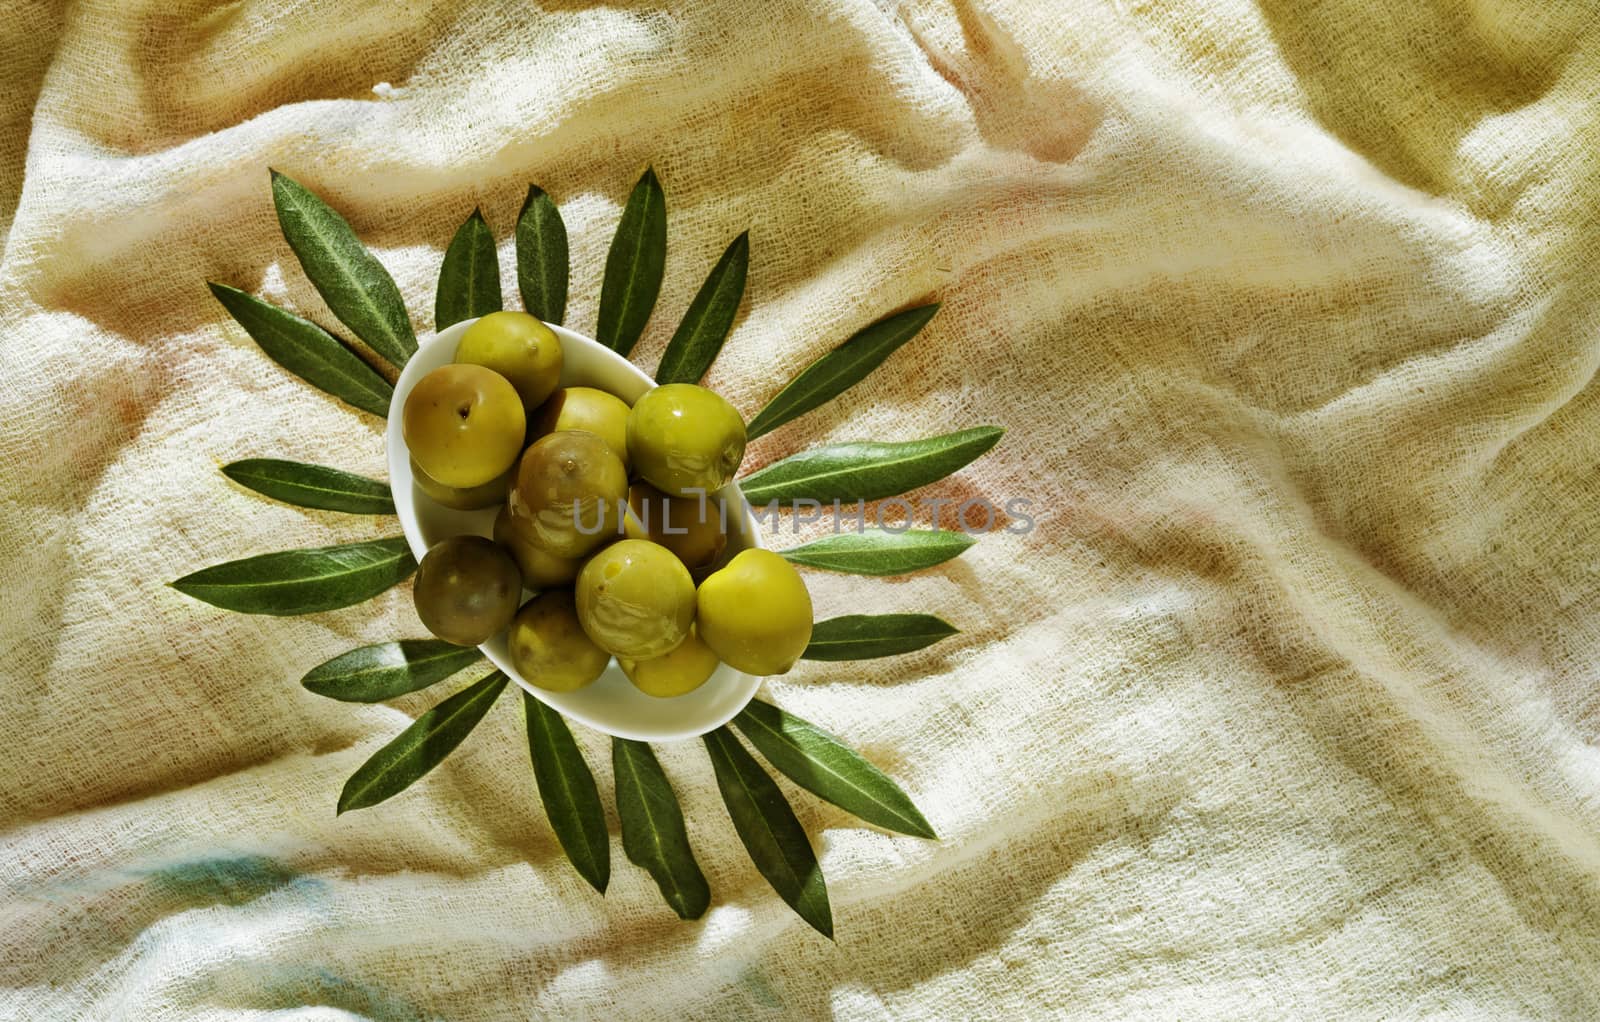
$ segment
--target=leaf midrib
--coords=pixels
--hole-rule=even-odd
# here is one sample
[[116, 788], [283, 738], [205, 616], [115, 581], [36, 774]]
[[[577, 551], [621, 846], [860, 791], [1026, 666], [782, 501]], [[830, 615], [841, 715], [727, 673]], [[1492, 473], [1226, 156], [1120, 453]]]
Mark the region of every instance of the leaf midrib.
[[931, 632], [897, 632], [890, 635], [882, 635], [874, 637], [863, 637], [815, 640], [808, 644], [808, 648], [825, 648], [904, 640], [927, 638], [939, 639], [956, 633], [950, 629]]
[[[955, 435], [963, 438], [937, 450], [928, 450], [898, 458], [890, 457], [845, 467], [837, 467], [810, 475], [780, 477], [777, 482], [769, 485], [795, 486], [833, 477], [842, 477], [865, 471], [875, 471], [928, 459], [940, 454], [961, 450], [994, 436], [995, 432], [984, 426]], [[853, 450], [865, 451], [875, 447], [882, 449], [925, 443], [927, 441], [909, 441], [907, 445], [860, 443], [818, 448], [801, 464], [829, 453]], [[753, 474], [741, 483], [754, 483], [759, 491], [762, 485], [761, 474], [781, 468], [786, 462], [781, 462]]]
[[[676, 872], [671, 866], [660, 838], [660, 829], [650, 808], [650, 801], [640, 780], [639, 770], [633, 761], [634, 751], [623, 745], [623, 760], [631, 778], [631, 782], [639, 798], [641, 809], [648, 825], [650, 843], [654, 846], [656, 862], [661, 866], [662, 875], [666, 877], [679, 904], [674, 905], [675, 910], [681, 905], [686, 909], [687, 903], [683, 896], [683, 891], [677, 880]], [[656, 876], [659, 885], [662, 876]]]
[[730, 735], [717, 735], [717, 744], [713, 752], [723, 759], [732, 778], [737, 784], [751, 812], [760, 823], [793, 887], [796, 902], [802, 901], [808, 887], [790, 861], [783, 842], [778, 836], [766, 814], [759, 803], [730, 751], [720, 744], [726, 741], [737, 741]]
[[[547, 721], [543, 713], [535, 713], [537, 719], [535, 725], [539, 729], [541, 745], [550, 753], [550, 759], [566, 807], [572, 808], [576, 807], [575, 790], [570, 782], [572, 776], [566, 768], [565, 758], [556, 748], [551, 739], [554, 730], [546, 726]], [[588, 830], [583, 824], [583, 819], [579, 815], [575, 820], [577, 834], [591, 865], [598, 862], [597, 849], [591, 842]], [[568, 741], [572, 740], [569, 732]]]
[[900, 533], [881, 531], [850, 533], [819, 539], [781, 552], [785, 555], [810, 552], [835, 553], [888, 553], [930, 550], [959, 546], [964, 550], [972, 545], [972, 538], [951, 530], [912, 530]]
[[[277, 346], [289, 349], [288, 357], [293, 358], [296, 353], [305, 355], [310, 351], [291, 328], [311, 331], [324, 356], [318, 359], [313, 352], [298, 361], [312, 361], [320, 368], [364, 393], [373, 396], [386, 404], [394, 392], [386, 381], [328, 331], [313, 322], [238, 289], [212, 282], [212, 288], [221, 288], [230, 295], [243, 300], [244, 314], [252, 318]], [[232, 317], [260, 344], [237, 310], [218, 295], [219, 299]], [[277, 355], [267, 352], [276, 361], [280, 361]], [[290, 367], [298, 375], [305, 375]]]
[[[409, 552], [407, 548], [402, 548], [394, 554], [350, 569], [322, 574], [267, 581], [212, 582], [201, 581], [194, 584], [200, 587], [217, 589], [248, 588], [264, 590], [275, 587], [299, 585], [309, 581], [331, 580], [389, 565], [403, 559]], [[285, 551], [286, 555], [297, 551]]]
[[[633, 286], [636, 280], [641, 255], [645, 245], [645, 233], [643, 229], [654, 198], [655, 189], [650, 187], [648, 182], [642, 182], [643, 197], [638, 210], [638, 223], [640, 228], [636, 233], [636, 241], [632, 256], [628, 263], [628, 275], [622, 286], [622, 294], [613, 325], [615, 332], [624, 329], [633, 303]], [[614, 332], [611, 341], [616, 342], [621, 340], [620, 334]], [[614, 350], [621, 350], [613, 344]], [[628, 213], [625, 206], [624, 217]]]
[[720, 262], [713, 272], [717, 275], [712, 290], [702, 308], [698, 310], [690, 310], [694, 315], [693, 321], [686, 318], [680, 329], [687, 327], [684, 337], [684, 351], [689, 351], [691, 346], [702, 339], [705, 326], [714, 311], [718, 310], [732, 290], [732, 259], [725, 263]]
[[[528, 232], [531, 237], [531, 248], [540, 255], [537, 264], [540, 269], [544, 268], [543, 252], [544, 248], [543, 216], [535, 211], [538, 207], [539, 199], [534, 199], [528, 205], [525, 216], [519, 219], [519, 223], [525, 220], [529, 223]], [[548, 274], [541, 272], [531, 275], [539, 297], [542, 311], [553, 312], [553, 296], [549, 287]]]
[[386, 673], [401, 673], [412, 675], [420, 672], [416, 669], [456, 657], [457, 652], [453, 650], [444, 650], [434, 654], [414, 659], [407, 659], [403, 665], [381, 665], [373, 667], [358, 668], [354, 670], [321, 678], [309, 679], [314, 683], [325, 685], [331, 682], [342, 681], [348, 683], [363, 680], [375, 679]]
[[[351, 264], [345, 262], [337, 246], [330, 244], [330, 236], [319, 229], [314, 217], [307, 215], [307, 207], [302, 205], [299, 191], [304, 187], [295, 182], [293, 187], [285, 189], [292, 207], [307, 231], [320, 242], [324, 250], [331, 254], [335, 262], [352, 281], [356, 275], [351, 272]], [[394, 332], [383, 311], [377, 304], [365, 286], [358, 284], [353, 287], [361, 302], [373, 316], [380, 331], [397, 352], [403, 352], [406, 346]], [[366, 258], [375, 261], [375, 257], [367, 254]], [[358, 254], [356, 261], [361, 261]]]
[[467, 239], [467, 262], [466, 285], [463, 295], [468, 306], [468, 313], [476, 311], [477, 301], [476, 289], [479, 251], [478, 223], [475, 210], [474, 222]]
[[[281, 475], [275, 476], [267, 472], [254, 472], [246, 470], [237, 470], [229, 476], [242, 483], [247, 479], [273, 483], [286, 487], [316, 493], [351, 496], [375, 499], [387, 496], [387, 489], [379, 490], [384, 485], [372, 480], [361, 480], [372, 484], [373, 490], [337, 489], [327, 486], [315, 485]], [[328, 472], [340, 472], [321, 466], [302, 466]], [[351, 478], [363, 478], [351, 475]]]
[[[877, 360], [879, 364], [918, 331], [891, 331], [885, 339], [880, 341], [864, 340], [851, 350], [849, 342], [832, 352], [822, 355], [803, 371], [761, 411], [751, 423], [752, 435], [761, 435], [797, 417], [792, 410], [801, 407], [820, 391], [825, 391], [885, 348], [889, 349]], [[830, 375], [826, 375], [829, 360], [837, 362], [837, 369]], [[818, 374], [814, 382], [807, 379], [814, 371]], [[803, 384], [808, 384], [803, 392], [797, 390]], [[797, 414], [814, 410], [814, 406]], [[768, 425], [774, 419], [782, 420]], [[758, 430], [758, 424], [767, 428]]]
[[[787, 747], [793, 749], [810, 763], [821, 767], [830, 775], [869, 802], [881, 808], [890, 816], [908, 826], [916, 826], [916, 822], [904, 816], [902, 812], [875, 796], [871, 792], [832, 768], [827, 762], [809, 754], [804, 748], [790, 738], [787, 733], [772, 727], [756, 714], [746, 713], [740, 716], [745, 723], [754, 723]], [[808, 733], [828, 747], [837, 747], [837, 743], [833, 742], [814, 729], [807, 728]]]
[[[434, 726], [421, 729], [395, 753], [392, 759], [373, 775], [367, 784], [356, 790], [347, 801], [347, 808], [358, 802], [382, 780], [401, 764], [422, 744], [431, 736], [442, 731], [491, 692], [497, 696], [506, 682], [505, 676], [496, 671], [497, 676], [492, 676], [474, 684], [484, 686], [480, 691], [464, 690], [471, 694], [446, 715], [435, 719]], [[415, 721], [406, 729], [409, 733], [419, 721]], [[430, 713], [439, 711], [436, 706]], [[398, 740], [406, 740], [404, 734]], [[491, 677], [495, 683], [488, 684]]]

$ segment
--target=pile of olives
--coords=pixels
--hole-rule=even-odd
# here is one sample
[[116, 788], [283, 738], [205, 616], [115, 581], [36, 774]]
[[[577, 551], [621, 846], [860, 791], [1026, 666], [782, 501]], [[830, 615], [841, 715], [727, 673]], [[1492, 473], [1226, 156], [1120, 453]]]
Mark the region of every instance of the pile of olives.
[[811, 640], [812, 606], [805, 585], [790, 563], [769, 551], [749, 548], [725, 561], [727, 514], [714, 494], [734, 477], [746, 445], [746, 423], [724, 398], [696, 384], [668, 384], [650, 390], [632, 406], [614, 394], [586, 386], [559, 387], [564, 359], [560, 339], [548, 326], [525, 312], [494, 312], [473, 323], [461, 337], [452, 362], [421, 377], [405, 400], [402, 425], [416, 484], [432, 500], [459, 511], [499, 506], [492, 539], [466, 534], [438, 542], [424, 556], [413, 583], [416, 607], [423, 624], [439, 638], [462, 645], [479, 645], [506, 628], [511, 660], [525, 680], [547, 690], [572, 691], [595, 681], [613, 656], [638, 690], [657, 697], [680, 696], [701, 686], [722, 662], [754, 676], [787, 672]]

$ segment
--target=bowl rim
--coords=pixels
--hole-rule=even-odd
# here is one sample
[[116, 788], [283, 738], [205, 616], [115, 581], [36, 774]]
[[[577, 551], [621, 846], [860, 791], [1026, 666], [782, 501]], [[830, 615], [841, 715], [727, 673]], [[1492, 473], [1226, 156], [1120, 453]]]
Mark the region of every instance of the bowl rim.
[[[402, 427], [404, 401], [419, 378], [435, 367], [424, 370], [421, 355], [443, 345], [454, 345], [478, 317], [452, 324], [422, 341], [395, 381], [385, 433], [389, 485], [403, 533], [415, 558], [420, 562], [428, 548], [419, 519], [417, 501], [427, 499], [415, 485]], [[764, 679], [740, 672], [723, 663], [707, 684], [732, 684], [738, 689], [730, 703], [732, 709], [719, 710], [687, 725], [649, 729], [633, 727], [606, 720], [604, 715], [573, 708], [562, 697], [573, 693], [555, 693], [536, 687], [520, 676], [507, 657], [492, 651], [489, 642], [477, 647], [487, 660], [526, 692], [567, 717], [612, 736], [640, 741], [663, 742], [697, 738], [728, 723], [754, 698]], [[640, 395], [659, 385], [632, 361], [594, 339], [557, 324], [545, 323], [562, 341], [564, 353], [568, 344], [587, 349], [585, 353], [624, 371], [641, 385]], [[760, 523], [734, 480], [716, 494], [726, 504], [734, 498], [743, 515], [740, 549], [765, 548]], [[667, 713], [679, 697], [657, 699], [639, 693], [640, 698], [651, 700]], [[614, 656], [606, 671], [617, 670]], [[726, 558], [736, 552], [730, 542]]]

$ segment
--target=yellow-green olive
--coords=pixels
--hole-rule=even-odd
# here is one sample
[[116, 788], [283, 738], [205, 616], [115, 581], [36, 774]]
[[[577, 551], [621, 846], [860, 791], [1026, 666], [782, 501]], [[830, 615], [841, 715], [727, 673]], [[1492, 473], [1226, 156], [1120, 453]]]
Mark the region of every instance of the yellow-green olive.
[[516, 485], [507, 499], [510, 513], [520, 519], [530, 540], [558, 558], [580, 557], [614, 537], [626, 501], [627, 477], [621, 462], [598, 435], [584, 431], [568, 430], [541, 437], [526, 450], [519, 466]]
[[629, 489], [629, 505], [644, 537], [669, 549], [692, 571], [709, 565], [721, 554], [727, 539], [723, 521], [725, 509], [716, 497], [670, 497], [646, 482], [636, 482]]
[[575, 611], [572, 593], [564, 588], [543, 593], [531, 600], [516, 613], [508, 634], [508, 648], [513, 665], [524, 680], [540, 688], [552, 691], [572, 691], [590, 684], [604, 672], [611, 658], [582, 631]]
[[481, 365], [498, 373], [510, 382], [521, 398], [526, 412], [531, 415], [555, 390], [559, 382], [563, 364], [563, 354], [559, 337], [545, 324], [526, 312], [496, 311], [485, 315], [468, 327], [459, 341], [455, 354], [455, 362]]
[[548, 552], [535, 542], [525, 520], [513, 515], [508, 506], [502, 506], [494, 525], [494, 540], [509, 551], [520, 569], [525, 587], [537, 591], [571, 584], [576, 578], [583, 562], [581, 558], [562, 558]]
[[698, 637], [692, 627], [690, 632], [676, 648], [658, 657], [639, 661], [619, 659], [619, 665], [631, 682], [643, 693], [660, 698], [668, 698], [686, 694], [698, 688], [710, 678], [719, 664], [718, 658]]
[[641, 660], [659, 656], [673, 650], [687, 636], [695, 614], [694, 584], [687, 570], [670, 551], [645, 540], [623, 539], [601, 550], [587, 561], [577, 579], [576, 598], [579, 619], [586, 633], [601, 647], [619, 658]]
[[402, 424], [404, 440], [411, 456], [427, 476], [445, 486], [463, 490], [488, 484], [512, 467], [521, 451], [526, 429], [525, 409], [515, 389], [503, 376], [479, 365], [450, 364], [432, 370], [417, 381], [404, 403]]
[[699, 636], [722, 661], [745, 673], [764, 676], [787, 673], [810, 642], [813, 622], [811, 601], [806, 586], [793, 565], [776, 553], [762, 549], [747, 549], [734, 556], [728, 564], [702, 581], [697, 594], [697, 625]]
[[433, 545], [422, 560], [415, 575], [413, 594], [418, 616], [431, 633], [448, 642], [467, 646], [480, 645], [507, 625], [516, 613], [522, 589], [521, 578], [512, 557], [489, 540], [479, 536], [456, 536]]
[[606, 391], [588, 387], [569, 387], [556, 390], [539, 408], [530, 421], [530, 437], [536, 438], [565, 430], [584, 430], [600, 436], [627, 468], [629, 461], [627, 442], [627, 423], [630, 409], [625, 401]]
[[463, 489], [445, 486], [426, 474], [412, 457], [411, 468], [415, 485], [434, 501], [446, 507], [458, 510], [476, 510], [504, 502], [515, 477], [515, 466], [493, 480], [480, 486]]
[[637, 401], [627, 420], [627, 444], [632, 470], [658, 489], [672, 496], [691, 496], [715, 492], [732, 479], [743, 457], [747, 439], [745, 423], [735, 408], [718, 394], [694, 384], [668, 384], [650, 390]]

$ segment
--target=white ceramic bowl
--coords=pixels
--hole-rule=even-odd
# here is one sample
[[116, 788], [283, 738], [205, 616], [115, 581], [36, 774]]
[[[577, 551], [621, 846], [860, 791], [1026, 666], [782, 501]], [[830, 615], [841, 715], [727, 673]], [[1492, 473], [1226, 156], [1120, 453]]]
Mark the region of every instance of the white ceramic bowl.
[[[613, 660], [599, 679], [577, 692], [548, 692], [529, 683], [512, 667], [504, 631], [479, 648], [492, 663], [529, 693], [571, 718], [609, 734], [637, 740], [662, 741], [694, 738], [725, 724], [750, 701], [761, 681], [722, 664], [707, 682], [689, 694], [664, 700], [646, 695], [632, 685]], [[402, 409], [413, 386], [428, 371], [451, 362], [460, 336], [474, 320], [456, 324], [423, 343], [408, 362], [395, 387], [386, 431], [389, 477], [400, 522], [412, 552], [419, 561], [433, 544], [455, 535], [472, 534], [490, 537], [498, 507], [475, 511], [456, 511], [435, 503], [415, 485], [402, 432]], [[624, 357], [593, 340], [558, 326], [551, 326], [563, 344], [562, 386], [590, 386], [613, 393], [632, 404], [656, 383]], [[759, 529], [737, 485], [731, 483], [718, 494], [728, 507], [729, 537], [723, 560], [743, 549], [761, 546]]]

